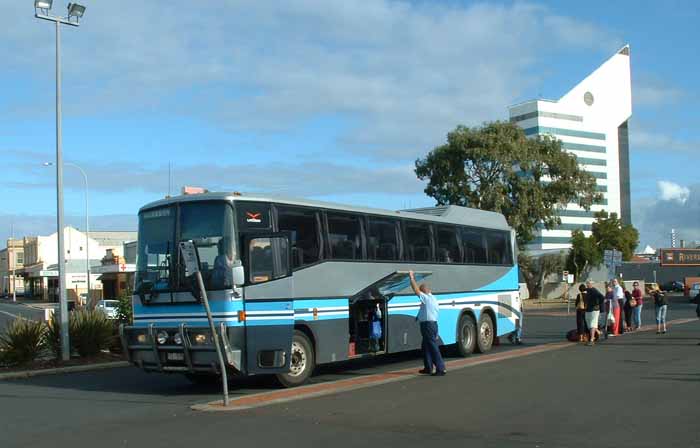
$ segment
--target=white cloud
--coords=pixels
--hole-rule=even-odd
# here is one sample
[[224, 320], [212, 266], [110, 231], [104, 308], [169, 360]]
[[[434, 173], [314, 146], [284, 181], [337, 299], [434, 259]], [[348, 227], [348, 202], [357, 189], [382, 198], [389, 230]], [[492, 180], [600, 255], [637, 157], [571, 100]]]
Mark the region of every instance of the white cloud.
[[633, 100], [635, 106], [656, 106], [666, 104], [672, 104], [681, 100], [685, 94], [681, 89], [658, 82], [648, 82], [640, 81], [634, 85]]
[[[510, 5], [479, 3], [464, 6], [453, 3], [414, 3], [399, 1], [348, 2], [344, 0], [315, 0], [268, 2], [197, 1], [197, 14], [187, 14], [193, 3], [174, 0], [165, 8], [158, 2], [142, 2], [136, 15], [131, 8], [118, 8], [107, 2], [91, 2], [81, 28], [64, 32], [64, 89], [66, 114], [101, 115], [122, 111], [163, 112], [200, 117], [232, 130], [288, 129], [320, 117], [341, 116], [355, 125], [338, 140], [341, 147], [377, 157], [401, 157], [408, 160], [445, 139], [445, 133], [459, 123], [472, 124], [506, 116], [506, 106], [521, 95], [533, 96], [543, 73], [537, 63], [548, 53], [564, 52], [569, 58], [576, 50], [589, 49], [612, 52], [620, 41], [593, 24], [555, 14], [545, 7], [517, 2]], [[1, 35], [0, 57], [6, 66], [40, 77], [50, 88], [52, 52], [50, 28], [36, 22], [22, 2], [11, 2], [3, 11], [8, 23]], [[37, 109], [51, 111], [49, 97]], [[22, 110], [6, 103], [6, 110], [16, 114]]]
[[646, 131], [642, 129], [632, 129], [630, 133], [631, 147], [635, 150], [640, 149], [642, 150], [659, 151], [663, 152], [668, 151], [695, 151], [700, 148], [700, 142], [684, 140], [667, 134]]
[[659, 190], [661, 200], [668, 201], [676, 201], [683, 204], [687, 201], [690, 194], [690, 190], [688, 187], [684, 187], [673, 182], [661, 180], [656, 182]]

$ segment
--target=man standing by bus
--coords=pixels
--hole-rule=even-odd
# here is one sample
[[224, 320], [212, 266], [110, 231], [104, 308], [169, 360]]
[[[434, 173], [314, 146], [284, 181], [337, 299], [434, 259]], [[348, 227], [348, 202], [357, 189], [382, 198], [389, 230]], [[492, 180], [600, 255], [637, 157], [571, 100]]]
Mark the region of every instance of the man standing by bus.
[[[415, 280], [414, 272], [409, 270], [409, 278], [412, 289], [419, 298], [421, 302], [419, 313], [416, 318], [419, 322], [422, 339], [422, 347], [424, 364], [424, 368], [418, 372], [424, 374], [431, 374], [435, 376], [444, 376], [446, 372], [445, 366], [438, 345], [438, 326], [437, 322], [439, 311], [439, 305], [436, 298], [432, 295], [431, 291], [425, 283], [418, 285]], [[433, 364], [435, 367], [435, 372], [433, 372]]]

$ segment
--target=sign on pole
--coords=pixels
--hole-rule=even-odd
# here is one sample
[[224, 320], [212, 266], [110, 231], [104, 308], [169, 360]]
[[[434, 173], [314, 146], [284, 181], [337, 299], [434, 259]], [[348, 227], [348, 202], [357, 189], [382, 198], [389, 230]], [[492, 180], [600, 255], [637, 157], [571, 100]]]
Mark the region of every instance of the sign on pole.
[[185, 264], [186, 276], [190, 276], [198, 272], [199, 272], [199, 263], [197, 251], [193, 242], [191, 241], [183, 241], [179, 243], [183, 261]]

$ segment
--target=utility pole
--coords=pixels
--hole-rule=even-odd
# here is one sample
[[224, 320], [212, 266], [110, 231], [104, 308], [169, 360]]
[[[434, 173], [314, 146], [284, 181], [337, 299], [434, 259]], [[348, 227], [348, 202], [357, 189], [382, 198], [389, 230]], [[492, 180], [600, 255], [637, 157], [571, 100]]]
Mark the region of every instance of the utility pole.
[[12, 243], [11, 244], [12, 248], [11, 253], [8, 249], [8, 263], [10, 260], [10, 252], [12, 255], [12, 268], [11, 272], [12, 284], [12, 296], [13, 302], [16, 302], [16, 287], [15, 274], [16, 266], [15, 268], [16, 260], [16, 256], [14, 248], [14, 224], [15, 223], [11, 222], [11, 239]]

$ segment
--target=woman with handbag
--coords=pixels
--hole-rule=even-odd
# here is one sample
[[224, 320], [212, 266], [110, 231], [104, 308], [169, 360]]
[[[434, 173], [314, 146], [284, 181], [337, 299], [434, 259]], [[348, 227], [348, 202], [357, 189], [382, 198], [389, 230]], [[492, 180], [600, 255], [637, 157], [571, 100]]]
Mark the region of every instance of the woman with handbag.
[[624, 306], [624, 311], [625, 327], [626, 325], [625, 331], [632, 331], [632, 318], [633, 310], [636, 305], [636, 300], [632, 295], [630, 291], [623, 287], [624, 291], [624, 295], [626, 300]]
[[579, 289], [579, 293], [577, 295], [575, 303], [576, 313], [576, 319], [578, 339], [579, 342], [585, 342], [587, 338], [588, 331], [585, 320], [586, 308], [586, 288], [584, 284], [581, 284], [578, 289]]
[[657, 326], [657, 334], [666, 334], [666, 314], [668, 305], [665, 296], [659, 291], [653, 291], [652, 296], [654, 300], [655, 308], [655, 314]]
[[636, 300], [636, 304], [633, 309], [632, 321], [635, 330], [641, 328], [641, 313], [643, 305], [643, 293], [640, 288], [639, 283], [635, 281], [633, 284], [633, 288], [632, 297]]

